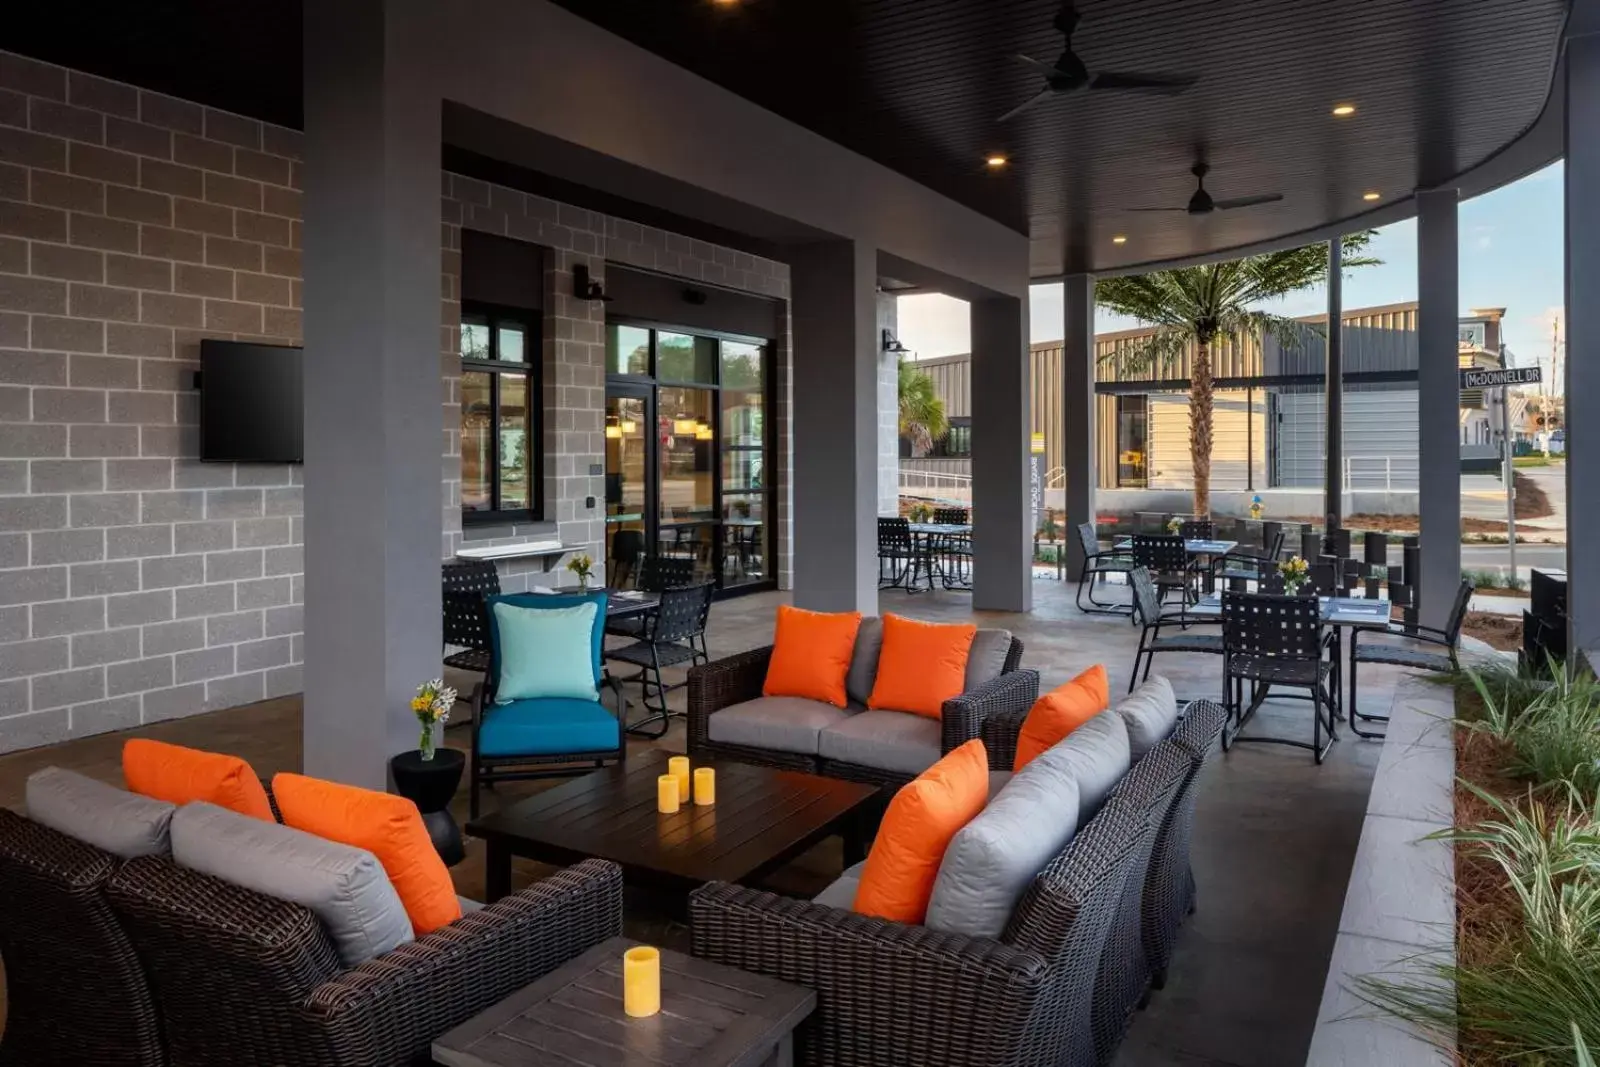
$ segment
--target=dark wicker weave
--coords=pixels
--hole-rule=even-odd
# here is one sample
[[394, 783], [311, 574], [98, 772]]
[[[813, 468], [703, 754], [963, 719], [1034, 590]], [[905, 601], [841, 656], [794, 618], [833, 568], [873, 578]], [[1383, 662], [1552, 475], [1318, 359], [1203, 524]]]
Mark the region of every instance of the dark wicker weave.
[[1075, 1051], [1093, 1048], [1089, 1028], [1090, 993], [1105, 935], [1132, 858], [1149, 829], [1124, 811], [1108, 809], [1036, 878], [1001, 941], [941, 933], [722, 883], [710, 883], [689, 897], [694, 955], [804, 985], [817, 991], [818, 1007], [797, 1032], [797, 1063], [849, 1067], [1087, 1064]]
[[105, 886], [120, 862], [116, 857], [0, 807], [0, 954], [6, 970], [6, 1022], [0, 1038], [0, 1064], [10, 1067], [63, 1064], [91, 1067], [156, 1067], [166, 1062], [155, 1001], [134, 947], [105, 898]]
[[1171, 809], [1191, 770], [1191, 758], [1186, 750], [1169, 740], [1159, 743], [1125, 775], [1108, 801], [1108, 806], [1119, 806], [1148, 825], [1150, 832], [1134, 856], [1100, 962], [1094, 992], [1092, 1019], [1096, 1063], [1110, 1065], [1134, 1011], [1144, 999], [1154, 978], [1143, 937], [1151, 857], [1171, 823]]
[[498, 572], [493, 561], [446, 561], [442, 566], [443, 641], [446, 646], [458, 646], [467, 650], [444, 658], [446, 666], [483, 673], [488, 671], [490, 637], [486, 598], [501, 593]]
[[166, 858], [147, 857], [129, 862], [113, 876], [107, 892], [146, 965], [161, 1008], [172, 1067], [340, 1065], [387, 1067], [426, 1061], [431, 1040], [622, 929], [621, 869], [602, 861], [588, 860], [361, 966], [341, 972], [329, 937], [309, 910], [178, 867]]
[[[760, 697], [772, 651], [769, 645], [690, 669], [688, 680], [688, 744], [690, 755], [700, 758], [719, 758], [787, 769], [799, 770], [896, 789], [916, 776], [801, 754], [714, 741], [709, 736], [709, 717], [719, 710]], [[1013, 637], [1000, 675], [943, 704], [941, 749], [944, 753], [980, 735], [983, 723], [989, 716], [1019, 712], [1025, 715], [1038, 696], [1038, 672], [1018, 668], [1023, 649], [1022, 642]], [[991, 759], [991, 766], [1009, 770], [1009, 762], [1002, 768]]]

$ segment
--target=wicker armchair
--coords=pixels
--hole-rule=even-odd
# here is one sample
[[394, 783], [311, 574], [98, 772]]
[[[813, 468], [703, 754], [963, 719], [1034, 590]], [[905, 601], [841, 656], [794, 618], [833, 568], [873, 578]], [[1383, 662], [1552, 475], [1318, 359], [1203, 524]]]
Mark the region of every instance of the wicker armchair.
[[1151, 831], [1144, 819], [1109, 804], [1036, 878], [1000, 939], [973, 938], [904, 925], [723, 883], [710, 883], [690, 895], [692, 951], [700, 957], [805, 985], [817, 991], [818, 1008], [797, 1032], [797, 1063], [869, 1067], [1052, 1064], [1086, 1065], [1094, 1061], [1090, 1011], [1096, 972], [1129, 870]]
[[595, 859], [581, 863], [365, 964], [342, 972], [329, 936], [309, 910], [178, 867], [165, 858], [145, 857], [125, 863], [112, 877], [106, 892], [145, 965], [160, 1006], [172, 1067], [195, 1065], [366, 1065], [387, 1067], [427, 1061], [431, 1040], [621, 930], [622, 884], [619, 868]]
[[[916, 777], [906, 774], [798, 753], [711, 740], [709, 733], [709, 718], [718, 711], [760, 697], [773, 647], [765, 646], [692, 668], [688, 676], [688, 742], [690, 754], [696, 758], [732, 760], [785, 769], [798, 770], [896, 789]], [[946, 753], [979, 735], [983, 723], [989, 716], [1019, 712], [1024, 715], [1038, 697], [1038, 672], [1018, 667], [1023, 649], [1022, 642], [1013, 637], [1000, 675], [943, 704], [941, 719], [941, 752]], [[1003, 766], [990, 760], [995, 769], [1011, 770], [1010, 761]]]
[[0, 807], [0, 953], [6, 968], [6, 1021], [0, 1040], [0, 1065], [72, 1064], [87, 1067], [159, 1067], [166, 1062], [154, 997], [132, 943], [105, 898], [105, 886], [122, 861], [116, 857]]

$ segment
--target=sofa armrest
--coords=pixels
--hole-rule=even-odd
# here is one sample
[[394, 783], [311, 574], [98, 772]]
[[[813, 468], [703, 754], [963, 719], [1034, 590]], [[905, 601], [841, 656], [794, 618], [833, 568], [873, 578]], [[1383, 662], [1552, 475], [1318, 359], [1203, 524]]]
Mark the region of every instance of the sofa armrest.
[[694, 753], [709, 740], [708, 728], [709, 716], [719, 710], [760, 697], [772, 653], [770, 645], [690, 668], [687, 678], [687, 723], [689, 751]]
[[[1024, 716], [1038, 698], [1040, 674], [1034, 669], [1018, 669], [998, 676], [943, 704], [941, 714], [941, 751], [946, 753], [972, 739], [981, 736], [984, 723], [991, 717], [1020, 711]], [[1010, 770], [1009, 761], [1004, 769]]]
[[990, 716], [982, 722], [980, 735], [984, 742], [991, 770], [1011, 771], [1014, 765], [1018, 738], [1029, 708], [1013, 708]]
[[608, 861], [587, 860], [461, 918], [443, 928], [345, 972], [315, 988], [307, 999], [307, 1012], [319, 1017], [336, 1044], [341, 1035], [380, 1046], [385, 1051], [372, 1062], [389, 1063], [426, 1062], [432, 1040], [597, 944], [622, 933], [622, 870]]
[[906, 1063], [960, 1065], [1013, 1063], [1012, 1050], [1047, 982], [1048, 967], [1042, 956], [988, 939], [943, 933], [714, 881], [693, 892], [689, 901], [693, 955], [803, 985], [817, 992], [817, 1009], [798, 1030], [797, 1062]]

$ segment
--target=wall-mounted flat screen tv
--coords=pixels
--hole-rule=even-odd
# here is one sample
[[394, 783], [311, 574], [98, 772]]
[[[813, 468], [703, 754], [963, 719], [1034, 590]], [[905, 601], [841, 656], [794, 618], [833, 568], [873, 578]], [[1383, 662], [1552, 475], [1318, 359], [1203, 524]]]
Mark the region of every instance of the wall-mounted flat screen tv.
[[303, 463], [303, 349], [296, 347], [212, 340], [201, 341], [200, 395], [200, 460], [207, 462], [260, 463]]

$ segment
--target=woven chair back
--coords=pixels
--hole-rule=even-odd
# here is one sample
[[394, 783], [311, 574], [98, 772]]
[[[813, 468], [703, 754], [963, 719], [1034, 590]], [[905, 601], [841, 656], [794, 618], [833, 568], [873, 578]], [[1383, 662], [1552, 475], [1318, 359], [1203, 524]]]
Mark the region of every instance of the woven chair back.
[[1226, 592], [1222, 598], [1224, 647], [1232, 654], [1283, 660], [1316, 660], [1321, 658], [1323, 629], [1318, 599], [1314, 596]]
[[1179, 573], [1187, 567], [1188, 559], [1183, 537], [1174, 535], [1158, 535], [1136, 534], [1132, 540], [1132, 554], [1135, 564], [1146, 568], [1154, 574]]
[[473, 649], [487, 649], [490, 641], [486, 597], [500, 594], [501, 588], [495, 563], [485, 560], [446, 561], [442, 566], [443, 643], [447, 645]]

